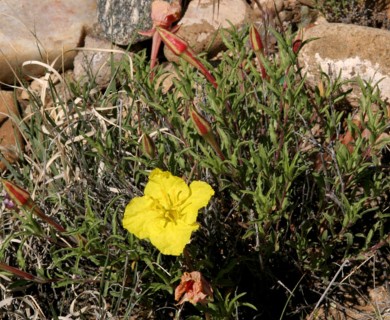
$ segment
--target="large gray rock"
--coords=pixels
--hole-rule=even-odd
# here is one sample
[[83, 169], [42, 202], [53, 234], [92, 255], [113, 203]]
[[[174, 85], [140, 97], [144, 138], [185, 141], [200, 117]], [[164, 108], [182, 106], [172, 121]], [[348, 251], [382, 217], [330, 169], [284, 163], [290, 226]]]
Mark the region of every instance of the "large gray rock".
[[[304, 39], [310, 39], [319, 38], [310, 42], [303, 47], [299, 54], [299, 63], [307, 77], [308, 84], [314, 88], [319, 83], [321, 71], [331, 75], [330, 76], [334, 78], [338, 76], [341, 71], [341, 80], [355, 80], [359, 77], [365, 81], [378, 85], [383, 99], [390, 99], [390, 31], [354, 25], [330, 23], [323, 23], [304, 30]], [[357, 106], [361, 93], [356, 81], [344, 86], [345, 90], [352, 88], [353, 92], [348, 98], [351, 104]]]
[[103, 32], [103, 36], [108, 40], [119, 45], [127, 45], [138, 42], [147, 38], [143, 36], [140, 36], [137, 32], [141, 30], [149, 30], [152, 26], [152, 21], [150, 17], [151, 13], [151, 6], [152, 0], [98, 0], [98, 20]]
[[30, 60], [35, 60], [50, 64], [57, 58], [56, 68], [68, 68], [72, 66], [72, 62], [76, 52], [66, 52], [82, 44], [87, 29], [96, 23], [96, 0], [63, 0], [59, 1], [45, 0], [0, 1], [0, 10], [1, 14], [0, 25], [0, 82], [13, 83], [21, 76], [39, 76], [46, 72], [44, 68], [35, 64], [21, 69], [23, 62]]

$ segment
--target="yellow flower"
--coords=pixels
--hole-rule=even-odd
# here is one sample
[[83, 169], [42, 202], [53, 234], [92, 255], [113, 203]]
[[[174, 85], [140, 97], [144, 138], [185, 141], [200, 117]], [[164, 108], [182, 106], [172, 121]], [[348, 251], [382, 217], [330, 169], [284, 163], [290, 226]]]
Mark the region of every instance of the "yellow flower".
[[136, 236], [141, 239], [149, 239], [154, 246], [162, 253], [166, 255], [180, 255], [183, 251], [185, 246], [190, 240], [191, 235], [193, 231], [197, 230], [199, 226], [196, 221], [199, 209], [206, 206], [214, 192], [210, 185], [205, 182], [199, 181], [193, 181], [188, 187], [183, 179], [174, 176], [169, 172], [158, 169], [154, 169], [150, 174], [149, 179], [144, 191], [144, 196], [133, 198], [126, 207], [122, 223], [125, 228]]

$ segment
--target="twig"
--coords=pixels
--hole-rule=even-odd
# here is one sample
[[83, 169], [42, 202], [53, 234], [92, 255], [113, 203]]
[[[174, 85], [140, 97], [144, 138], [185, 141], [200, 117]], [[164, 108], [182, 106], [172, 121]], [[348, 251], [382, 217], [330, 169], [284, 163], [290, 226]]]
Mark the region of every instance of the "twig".
[[342, 264], [339, 269], [336, 273], [320, 298], [310, 315], [309, 320], [312, 320], [315, 314], [315, 312], [318, 308], [322, 302], [325, 298], [327, 294], [331, 288], [333, 284], [336, 280], [338, 276], [342, 271], [345, 266], [349, 263], [349, 260], [345, 260]]

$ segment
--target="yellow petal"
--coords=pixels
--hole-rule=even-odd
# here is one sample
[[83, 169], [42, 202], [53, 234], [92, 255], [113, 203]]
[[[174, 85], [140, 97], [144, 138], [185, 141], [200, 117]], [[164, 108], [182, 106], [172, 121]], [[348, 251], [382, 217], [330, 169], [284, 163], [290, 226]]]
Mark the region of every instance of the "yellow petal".
[[199, 209], [203, 208], [209, 203], [210, 199], [215, 193], [211, 186], [207, 183], [202, 181], [195, 181], [190, 184], [190, 188], [191, 194], [189, 198], [185, 202], [183, 205], [182, 213], [184, 216], [185, 222], [190, 224], [196, 221]]
[[151, 198], [147, 196], [133, 198], [127, 206], [126, 205], [124, 216], [122, 221], [123, 227], [136, 236], [141, 239], [149, 238], [149, 229], [148, 225], [150, 220], [154, 219], [158, 219], [161, 215], [161, 211], [157, 209], [155, 201]]
[[177, 203], [186, 199], [189, 195], [190, 191], [184, 180], [179, 177], [173, 175], [167, 171], [163, 171], [159, 169], [154, 169], [150, 174], [148, 182], [145, 188], [144, 194], [149, 196], [158, 201], [163, 207], [168, 208]]
[[188, 225], [181, 222], [176, 223], [165, 223], [161, 221], [154, 221], [153, 226], [153, 232], [150, 233], [150, 240], [153, 245], [163, 254], [168, 255], [172, 255], [177, 256], [183, 253], [185, 247], [190, 241], [191, 236], [192, 232], [198, 229], [200, 225], [196, 224]]

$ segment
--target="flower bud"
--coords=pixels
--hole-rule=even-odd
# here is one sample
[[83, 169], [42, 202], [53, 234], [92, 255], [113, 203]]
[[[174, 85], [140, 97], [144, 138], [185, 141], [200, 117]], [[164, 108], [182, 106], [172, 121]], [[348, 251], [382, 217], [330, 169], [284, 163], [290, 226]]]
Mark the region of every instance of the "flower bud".
[[188, 44], [182, 39], [171, 32], [163, 28], [156, 28], [156, 30], [160, 35], [163, 41], [168, 47], [175, 55], [180, 56], [187, 50], [188, 46]]
[[155, 158], [156, 154], [156, 148], [153, 140], [148, 134], [144, 133], [142, 136], [141, 141], [143, 152], [151, 159]]
[[190, 112], [190, 116], [192, 120], [199, 135], [201, 135], [207, 143], [211, 144], [210, 145], [214, 150], [220, 158], [221, 160], [225, 160], [225, 157], [218, 144], [216, 138], [208, 121], [203, 117], [193, 108], [191, 108]]
[[299, 51], [302, 45], [302, 40], [300, 39], [298, 39], [294, 41], [292, 47], [292, 51], [293, 49], [294, 54], [298, 54]]
[[199, 135], [204, 136], [205, 136], [211, 132], [211, 127], [208, 121], [203, 117], [193, 108], [191, 108], [190, 113], [191, 118]]
[[2, 179], [2, 182], [3, 186], [9, 197], [17, 206], [22, 207], [27, 203], [30, 198], [30, 196], [28, 192], [14, 184], [6, 180]]
[[259, 52], [263, 53], [264, 47], [262, 42], [261, 37], [258, 31], [254, 25], [253, 23], [250, 28], [250, 40], [251, 46], [254, 52]]
[[169, 49], [176, 55], [182, 58], [193, 66], [200, 70], [209, 82], [216, 88], [218, 87], [215, 79], [203, 64], [197, 59], [195, 54], [184, 40], [179, 37], [171, 32], [165, 29], [156, 26], [156, 30], [159, 34], [162, 40]]
[[5, 190], [9, 196], [12, 201], [19, 207], [25, 210], [30, 211], [47, 223], [54, 227], [57, 231], [62, 232], [66, 232], [66, 230], [59, 224], [51, 218], [44, 213], [36, 204], [30, 196], [28, 192], [16, 185], [4, 179], [1, 180], [1, 181]]
[[322, 81], [323, 80], [320, 80], [317, 85], [318, 91], [321, 98], [325, 98], [325, 93], [326, 95], [324, 85]]
[[261, 56], [264, 56], [264, 48], [262, 40], [260, 35], [253, 23], [250, 28], [250, 40], [251, 46], [256, 55], [260, 67], [262, 79], [267, 79], [268, 77], [266, 70], [261, 61]]

